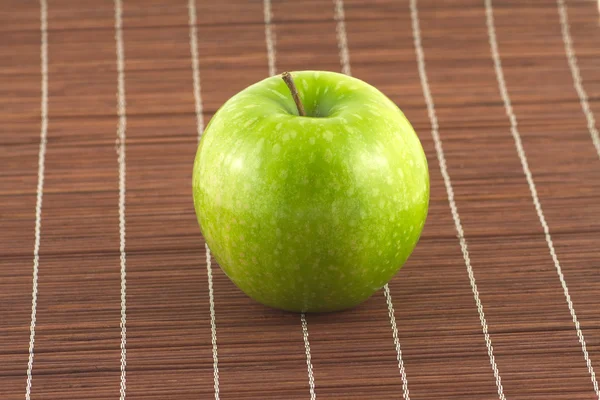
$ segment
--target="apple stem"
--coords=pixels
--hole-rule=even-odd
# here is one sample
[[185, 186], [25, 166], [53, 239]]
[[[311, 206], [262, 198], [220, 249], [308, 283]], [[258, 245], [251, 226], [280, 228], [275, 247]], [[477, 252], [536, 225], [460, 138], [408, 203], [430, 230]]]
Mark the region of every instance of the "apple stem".
[[306, 116], [304, 108], [299, 96], [298, 92], [291, 75], [289, 72], [282, 73], [282, 78], [288, 87], [290, 91], [294, 101], [296, 105], [300, 116]]

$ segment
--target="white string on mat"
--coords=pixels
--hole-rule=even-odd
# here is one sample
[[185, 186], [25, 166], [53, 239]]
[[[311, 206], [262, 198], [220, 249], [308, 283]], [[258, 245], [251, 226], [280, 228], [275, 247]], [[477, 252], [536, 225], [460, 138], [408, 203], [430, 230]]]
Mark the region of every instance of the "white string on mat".
[[486, 20], [490, 47], [494, 64], [494, 68], [499, 89], [504, 105], [507, 116], [510, 122], [510, 130], [514, 140], [516, 149], [529, 187], [532, 199], [538, 218], [543, 229], [546, 242], [549, 252], [559, 278], [572, 320], [575, 326], [576, 332], [584, 357], [596, 395], [600, 399], [600, 393], [594, 370], [587, 349], [585, 339], [578, 320], [561, 267], [559, 260], [556, 253], [549, 229], [539, 198], [533, 177], [528, 163], [527, 158], [518, 129], [518, 122], [512, 106], [503, 71], [497, 42], [493, 12], [492, 0], [485, 0]]
[[[193, 87], [195, 103], [195, 108], [197, 131], [197, 139], [199, 143], [204, 130], [203, 107], [201, 92], [200, 67], [199, 61], [198, 44], [197, 16], [195, 0], [188, 0], [188, 17], [189, 29], [190, 49], [193, 79]], [[209, 295], [209, 302], [211, 333], [211, 339], [213, 363], [213, 378], [214, 396], [215, 400], [219, 400], [220, 394], [220, 386], [218, 362], [218, 354], [216, 320], [213, 281], [211, 252], [207, 244], [205, 243], [206, 260]]]
[[264, 23], [265, 29], [265, 38], [267, 50], [268, 66], [270, 76], [274, 76], [276, 73], [276, 38], [275, 33], [273, 29], [271, 1], [269, 0], [264, 0], [263, 3]]
[[477, 308], [490, 363], [495, 378], [499, 400], [506, 400], [503, 390], [500, 373], [495, 358], [491, 338], [489, 334], [488, 327], [482, 303], [480, 299], [479, 293], [470, 259], [468, 248], [458, 210], [454, 197], [454, 192], [450, 176], [448, 172], [442, 141], [439, 134], [439, 127], [433, 99], [429, 85], [426, 70], [424, 52], [422, 44], [417, 4], [417, 0], [411, 0], [410, 6], [413, 31], [413, 38], [417, 59], [419, 75], [431, 125], [431, 132], [434, 142], [440, 170], [443, 178], [452, 215], [468, 275], [474, 298]]
[[[568, 17], [567, 7], [564, 0], [557, 0], [557, 5], [561, 26], [561, 31], [566, 55], [571, 73], [574, 87], [579, 97], [581, 108], [586, 118], [588, 130], [597, 153], [600, 158], [600, 135], [596, 126], [594, 115], [589, 105], [588, 96], [584, 88], [581, 75], [570, 32], [570, 27]], [[600, 0], [598, 3], [600, 10]]]
[[127, 351], [126, 342], [126, 238], [125, 200], [126, 196], [126, 129], [127, 123], [126, 108], [125, 85], [125, 62], [122, 26], [122, 4], [121, 0], [115, 0], [114, 4], [115, 8], [115, 34], [118, 78], [117, 107], [118, 111], [117, 148], [119, 171], [119, 221], [120, 243], [121, 303], [121, 319], [120, 323], [121, 333], [121, 342], [120, 346], [121, 350], [120, 368], [121, 372], [120, 389], [120, 400], [126, 399], [126, 370], [127, 360], [126, 355]]
[[47, 0], [40, 0], [40, 24], [41, 44], [40, 51], [41, 73], [41, 120], [40, 141], [38, 157], [38, 180], [36, 194], [35, 223], [33, 261], [32, 288], [32, 302], [30, 326], [30, 332], [29, 349], [27, 369], [26, 392], [25, 396], [26, 400], [30, 400], [32, 385], [32, 376], [34, 357], [35, 334], [37, 311], [38, 281], [39, 267], [39, 255], [41, 236], [42, 208], [45, 171], [45, 160], [47, 144], [48, 122], [48, 44], [47, 21]]

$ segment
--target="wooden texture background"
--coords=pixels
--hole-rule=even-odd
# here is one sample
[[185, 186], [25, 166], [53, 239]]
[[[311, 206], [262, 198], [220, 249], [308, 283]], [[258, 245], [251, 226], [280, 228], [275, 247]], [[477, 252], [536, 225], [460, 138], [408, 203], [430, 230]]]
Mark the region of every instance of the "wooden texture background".
[[[121, 29], [115, 37], [115, 2], [90, 0], [2, 0], [0, 10], [0, 399], [13, 399], [401, 399], [600, 400], [594, 368], [600, 371], [600, 147], [593, 146], [600, 118], [600, 29], [597, 6], [592, 0], [530, 0], [524, 1], [444, 0], [247, 1], [123, 0]], [[428, 157], [431, 177], [431, 206], [423, 237], [407, 264], [389, 285], [399, 341], [397, 347], [383, 290], [356, 310], [328, 315], [307, 315], [307, 338], [303, 333], [300, 315], [273, 311], [254, 303], [236, 289], [212, 260], [213, 325], [204, 243], [196, 223], [191, 196], [191, 169], [198, 139], [196, 103], [199, 99], [204, 123], [233, 94], [276, 71], [308, 69], [343, 70], [380, 88], [403, 109], [419, 134]], [[119, 76], [124, 80], [125, 107], [124, 185], [120, 188], [117, 97]], [[120, 246], [124, 239], [126, 258], [126, 309], [121, 304], [123, 279]], [[118, 72], [118, 36], [122, 34], [124, 71]], [[120, 193], [124, 195], [125, 237], [120, 233]], [[198, 71], [194, 71], [190, 37], [197, 39]], [[491, 44], [497, 44], [502, 68], [495, 68]], [[194, 72], [199, 79], [201, 99], [194, 98]], [[456, 215], [451, 212], [447, 183], [451, 184]], [[34, 269], [36, 239], [39, 243], [39, 268]], [[577, 58], [569, 62], [566, 49], [570, 44]], [[465, 234], [457, 238], [458, 217]], [[41, 230], [36, 235], [36, 206]], [[126, 331], [121, 329], [121, 317], [126, 315]], [[41, 123], [47, 106], [47, 128]], [[529, 182], [523, 159], [531, 173]]]

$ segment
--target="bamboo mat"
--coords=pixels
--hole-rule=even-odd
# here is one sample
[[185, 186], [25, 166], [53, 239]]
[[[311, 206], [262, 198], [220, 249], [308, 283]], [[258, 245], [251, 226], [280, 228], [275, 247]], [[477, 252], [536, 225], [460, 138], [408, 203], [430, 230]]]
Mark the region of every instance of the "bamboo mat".
[[[600, 372], [600, 143], [598, 136], [600, 113], [600, 25], [594, 0], [473, 1], [467, 0], [206, 1], [158, 0], [112, 2], [54, 0], [46, 2], [2, 0], [0, 10], [0, 399], [509, 399], [600, 399], [595, 369]], [[248, 85], [274, 73], [304, 68], [347, 72], [378, 87], [401, 107], [418, 132], [428, 157], [431, 177], [431, 205], [423, 236], [412, 257], [388, 286], [356, 310], [326, 315], [299, 315], [270, 310], [251, 301], [226, 278], [213, 259], [210, 266], [194, 214], [191, 192], [191, 170], [199, 133], [222, 102]]]

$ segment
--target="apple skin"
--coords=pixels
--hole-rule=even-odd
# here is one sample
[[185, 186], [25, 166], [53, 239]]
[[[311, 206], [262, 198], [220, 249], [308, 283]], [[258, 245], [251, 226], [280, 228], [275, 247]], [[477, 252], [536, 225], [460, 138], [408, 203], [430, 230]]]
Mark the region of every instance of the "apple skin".
[[299, 116], [290, 92], [280, 75], [270, 77], [248, 87], [227, 101], [216, 113], [206, 128], [198, 148], [193, 169], [193, 190], [194, 204], [201, 231], [215, 258], [226, 275], [248, 296], [265, 305], [284, 310], [303, 312], [325, 312], [351, 308], [365, 301], [390, 280], [407, 260], [419, 239], [427, 216], [429, 201], [429, 177], [426, 157], [420, 142], [410, 123], [397, 106], [377, 89], [361, 80], [338, 73], [321, 71], [300, 71], [291, 73], [308, 116]]

